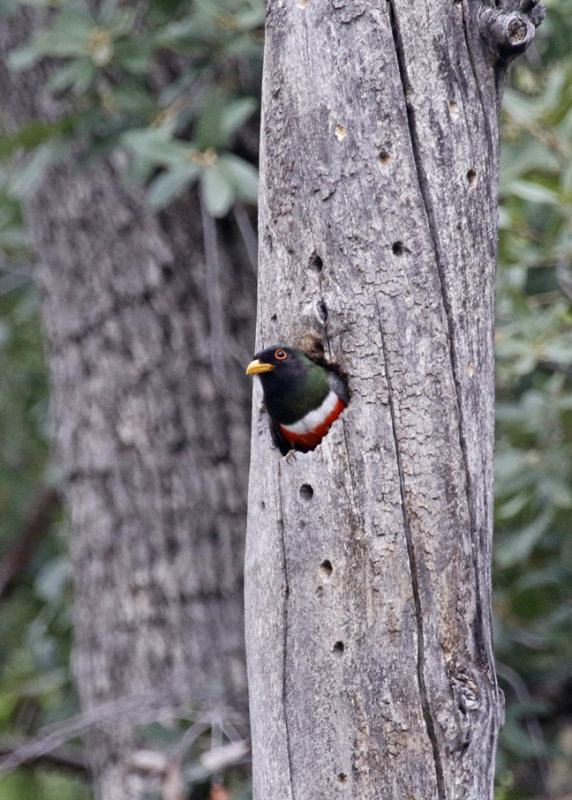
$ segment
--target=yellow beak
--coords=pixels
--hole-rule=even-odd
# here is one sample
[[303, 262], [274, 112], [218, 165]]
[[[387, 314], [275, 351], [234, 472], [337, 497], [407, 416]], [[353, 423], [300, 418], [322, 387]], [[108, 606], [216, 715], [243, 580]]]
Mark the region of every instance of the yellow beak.
[[249, 363], [246, 369], [246, 374], [258, 374], [270, 371], [274, 369], [275, 365], [263, 362], [257, 359]]

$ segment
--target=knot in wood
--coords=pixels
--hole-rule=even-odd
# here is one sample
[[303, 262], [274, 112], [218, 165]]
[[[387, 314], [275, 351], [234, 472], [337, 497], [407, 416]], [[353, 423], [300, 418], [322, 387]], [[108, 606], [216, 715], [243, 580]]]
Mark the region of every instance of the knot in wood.
[[521, 42], [525, 40], [527, 33], [527, 26], [523, 18], [516, 16], [508, 22], [507, 28], [508, 38], [512, 46], [518, 46]]
[[[538, 22], [532, 22], [531, 16], [521, 10], [512, 11], [508, 13], [490, 8], [486, 8], [481, 15], [481, 32], [491, 49], [500, 61], [508, 62], [526, 50], [534, 39], [535, 27], [542, 20], [543, 12]], [[533, 12], [543, 11], [542, 6], [537, 6], [532, 9]], [[535, 14], [535, 19], [539, 16]]]
[[477, 710], [479, 707], [478, 699], [474, 691], [466, 686], [462, 686], [459, 691], [458, 706], [462, 713], [465, 714], [473, 710]]

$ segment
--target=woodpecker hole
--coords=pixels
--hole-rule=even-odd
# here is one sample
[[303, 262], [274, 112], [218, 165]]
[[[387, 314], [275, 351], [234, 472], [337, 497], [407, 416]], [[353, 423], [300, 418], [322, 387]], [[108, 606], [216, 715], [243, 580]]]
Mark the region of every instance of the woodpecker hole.
[[313, 253], [310, 259], [309, 264], [309, 268], [318, 273], [322, 271], [323, 267], [323, 262], [321, 257], [317, 253]]
[[400, 241], [395, 241], [392, 246], [392, 250], [393, 254], [397, 256], [401, 256], [402, 255], [404, 251], [404, 247], [402, 242]]
[[327, 320], [328, 316], [328, 312], [327, 307], [324, 301], [321, 300], [316, 303], [316, 309], [319, 321], [323, 324], [325, 324]]
[[265, 510], [266, 506], [265, 502], [262, 500], [260, 503], [260, 508], [263, 512]]
[[173, 278], [175, 273], [174, 272], [173, 268], [165, 264], [162, 268], [162, 274], [165, 281], [166, 282], [170, 282]]
[[341, 641], [337, 641], [334, 645], [333, 649], [334, 653], [338, 656], [341, 656], [344, 652], [345, 647], [343, 642]]
[[277, 316], [276, 314], [272, 314], [270, 319], [272, 323], [277, 321]]
[[450, 100], [449, 102], [449, 106], [450, 112], [454, 115], [458, 114], [458, 103], [454, 100]]
[[347, 776], [345, 773], [341, 772], [339, 774], [338, 772], [337, 778], [338, 782], [343, 784], [344, 783], [347, 781]]
[[331, 576], [333, 569], [331, 562], [327, 559], [321, 563], [320, 568], [320, 572], [324, 578], [328, 578]]
[[324, 347], [322, 342], [318, 340], [314, 340], [313, 346], [312, 350], [315, 355], [315, 358], [319, 358], [323, 359], [324, 355]]
[[310, 501], [313, 497], [314, 491], [311, 485], [307, 484], [302, 484], [299, 491], [301, 498], [306, 501]]
[[[297, 344], [307, 357], [323, 366], [326, 366], [324, 355], [324, 344], [318, 336], [308, 332], [302, 339], [298, 339]], [[321, 324], [324, 324], [325, 320], [320, 315], [319, 302], [316, 305], [316, 315]]]
[[382, 149], [379, 154], [378, 160], [380, 165], [384, 165], [388, 163], [390, 161], [391, 157], [390, 155], [386, 149]]
[[174, 536], [169, 536], [166, 540], [166, 548], [168, 556], [173, 559], [177, 557], [179, 553], [180, 548], [178, 539]]
[[476, 180], [476, 172], [474, 169], [470, 169], [467, 173], [467, 180], [469, 184], [469, 186], [473, 186]]

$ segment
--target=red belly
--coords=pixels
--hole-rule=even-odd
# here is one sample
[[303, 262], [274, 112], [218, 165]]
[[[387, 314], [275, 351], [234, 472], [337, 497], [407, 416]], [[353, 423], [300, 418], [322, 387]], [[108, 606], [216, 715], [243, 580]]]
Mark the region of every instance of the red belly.
[[329, 430], [334, 421], [339, 417], [342, 412], [346, 407], [346, 403], [340, 398], [338, 398], [336, 405], [329, 415], [311, 431], [300, 434], [294, 433], [280, 425], [281, 432], [293, 449], [296, 449], [305, 452], [314, 449], [322, 440]]

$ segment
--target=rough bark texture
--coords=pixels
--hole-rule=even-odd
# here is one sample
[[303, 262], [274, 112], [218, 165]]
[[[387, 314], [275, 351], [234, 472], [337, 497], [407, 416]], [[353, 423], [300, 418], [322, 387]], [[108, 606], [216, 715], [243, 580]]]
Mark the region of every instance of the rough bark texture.
[[[71, 153], [69, 159], [52, 169], [27, 206], [27, 217], [39, 261], [37, 268], [51, 377], [54, 435], [63, 476], [63, 488], [72, 523], [72, 554], [76, 587], [75, 674], [83, 710], [133, 694], [159, 692], [154, 705], [245, 704], [246, 682], [243, 636], [242, 564], [248, 449], [249, 386], [242, 367], [251, 351], [255, 278], [235, 230], [219, 250], [221, 265], [218, 276], [205, 267], [200, 209], [196, 200], [181, 204], [157, 220], [147, 211], [140, 192], [125, 183], [120, 159], [101, 161], [82, 171]], [[129, 753], [134, 744], [132, 720], [124, 714], [89, 742], [97, 796], [105, 800], [133, 800], [144, 786], [139, 777], [129, 771]], [[13, 125], [59, 113], [45, 92], [42, 70], [16, 78], [3, 71], [0, 80], [1, 103]], [[29, 19], [22, 14], [3, 29], [1, 46], [4, 53], [29, 33]], [[207, 220], [211, 267], [215, 264], [212, 220]]]
[[[323, 0], [271, 0], [267, 14], [261, 176], [258, 348], [280, 342], [298, 345], [337, 366], [347, 377], [352, 394], [350, 405], [317, 450], [287, 463], [271, 446], [259, 388], [255, 390], [246, 567], [247, 631], [255, 800], [316, 800], [340, 793], [356, 800], [402, 798], [481, 800], [492, 797], [494, 754], [503, 709], [494, 673], [490, 613], [494, 419], [493, 312], [497, 230], [498, 108], [506, 58], [522, 50], [541, 14], [532, 3], [501, 8], [478, 2]], [[522, 20], [522, 25], [508, 24], [504, 12]]]

